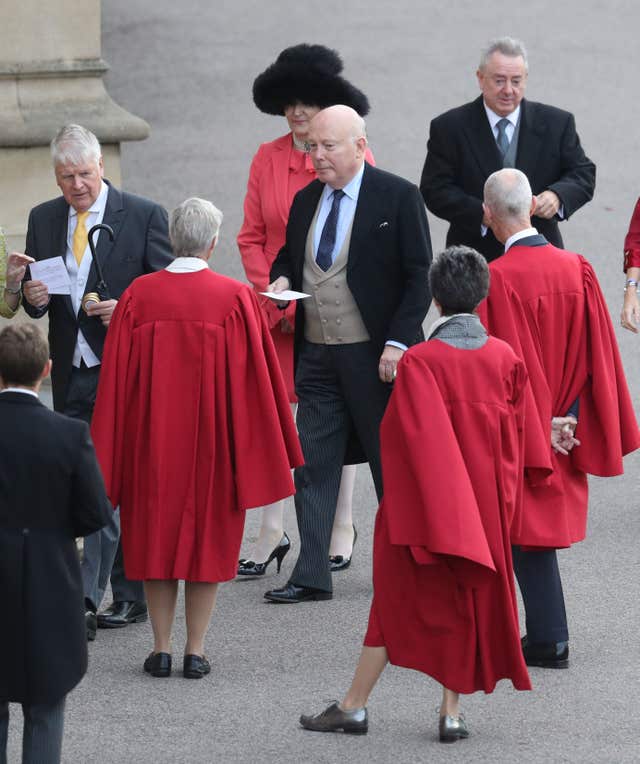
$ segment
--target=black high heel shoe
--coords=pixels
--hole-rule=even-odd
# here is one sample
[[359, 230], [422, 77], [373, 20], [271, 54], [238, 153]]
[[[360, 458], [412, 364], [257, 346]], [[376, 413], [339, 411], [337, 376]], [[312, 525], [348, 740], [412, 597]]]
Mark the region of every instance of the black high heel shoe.
[[353, 529], [353, 535], [354, 533], [352, 548], [352, 553], [348, 558], [340, 555], [329, 556], [330, 568], [330, 572], [336, 572], [347, 569], [350, 565], [354, 547], [358, 536], [357, 531], [354, 524]]
[[241, 559], [239, 561], [237, 575], [244, 576], [259, 577], [264, 575], [268, 566], [274, 558], [277, 562], [277, 573], [280, 572], [282, 561], [291, 548], [291, 543], [286, 531], [277, 546], [273, 550], [266, 561], [261, 563], [257, 563], [251, 560]]

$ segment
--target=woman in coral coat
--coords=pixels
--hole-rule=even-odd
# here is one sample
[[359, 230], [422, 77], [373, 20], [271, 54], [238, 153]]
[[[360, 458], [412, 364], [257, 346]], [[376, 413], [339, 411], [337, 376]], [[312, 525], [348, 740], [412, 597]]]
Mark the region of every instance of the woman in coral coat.
[[[266, 291], [271, 266], [284, 242], [290, 207], [295, 194], [317, 177], [305, 146], [310, 121], [320, 109], [339, 103], [351, 106], [363, 116], [369, 111], [367, 97], [341, 77], [342, 63], [337, 53], [320, 45], [301, 44], [285, 49], [274, 63], [255, 79], [253, 90], [254, 102], [261, 111], [286, 117], [291, 132], [275, 140], [261, 145], [252, 161], [244, 205], [244, 221], [237, 240], [247, 278], [258, 292]], [[247, 559], [239, 560], [238, 574], [248, 576], [262, 576], [270, 562], [276, 559], [278, 572], [283, 558], [290, 548], [290, 542], [283, 525], [283, 501], [263, 508], [261, 527], [257, 541]], [[332, 571], [342, 570], [349, 566], [356, 535], [352, 520], [352, 499], [356, 465], [345, 465], [343, 472], [330, 549]], [[296, 403], [293, 367], [293, 334], [295, 303], [283, 311], [267, 298], [259, 296], [270, 328], [291, 402]], [[374, 163], [372, 154], [368, 150], [367, 161]]]
[[640, 302], [638, 298], [640, 287], [640, 199], [637, 200], [624, 243], [624, 269], [626, 273], [626, 280], [624, 292], [624, 299], [621, 317], [621, 323], [624, 328], [638, 334], [638, 325], [640, 321]]

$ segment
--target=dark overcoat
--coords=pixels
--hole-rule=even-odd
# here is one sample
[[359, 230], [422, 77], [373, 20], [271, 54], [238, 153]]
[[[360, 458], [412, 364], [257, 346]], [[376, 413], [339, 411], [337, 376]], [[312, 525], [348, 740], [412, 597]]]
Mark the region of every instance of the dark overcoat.
[[106, 524], [110, 507], [86, 423], [50, 411], [36, 397], [20, 392], [2, 392], [0, 396], [0, 611], [3, 615], [0, 630], [0, 700], [33, 704], [51, 704], [65, 695], [80, 681], [87, 669], [87, 651], [84, 598], [75, 538], [95, 532]]

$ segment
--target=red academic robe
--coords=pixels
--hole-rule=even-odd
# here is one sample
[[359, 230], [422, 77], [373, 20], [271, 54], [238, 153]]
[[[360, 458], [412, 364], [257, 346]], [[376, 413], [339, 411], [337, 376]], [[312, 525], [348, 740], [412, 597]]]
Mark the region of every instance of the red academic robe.
[[393, 392], [381, 426], [381, 454], [385, 491], [375, 524], [373, 559], [374, 595], [364, 645], [386, 647], [391, 663], [425, 672], [448, 688], [457, 692], [492, 691], [499, 679], [509, 678], [517, 689], [525, 690], [531, 687], [521, 648], [510, 544], [510, 526], [522, 493], [524, 444], [522, 431], [526, 374], [523, 364], [506, 344], [492, 337], [480, 350], [455, 349], [436, 339], [412, 347], [401, 359]]
[[526, 479], [523, 508], [513, 525], [512, 541], [527, 548], [563, 548], [582, 540], [586, 533], [588, 495], [587, 474], [606, 476], [623, 474], [622, 457], [640, 446], [640, 436], [608, 310], [593, 269], [583, 257], [548, 245], [533, 247], [516, 245], [490, 264], [491, 280], [489, 295], [479, 308], [479, 313], [489, 333], [507, 341], [525, 362], [535, 399], [536, 427], [546, 428], [548, 438], [552, 416], [565, 416], [574, 401], [580, 399], [576, 436], [582, 443], [567, 456], [551, 453], [553, 473], [547, 481], [534, 485]]
[[275, 350], [255, 295], [249, 287], [207, 270], [188, 273], [157, 272], [136, 279], [120, 298], [107, 335], [91, 431], [111, 502], [121, 508], [122, 541], [127, 577], [134, 579], [175, 579], [216, 582], [234, 578], [244, 525], [244, 510], [274, 502], [295, 493], [290, 469], [304, 462]]

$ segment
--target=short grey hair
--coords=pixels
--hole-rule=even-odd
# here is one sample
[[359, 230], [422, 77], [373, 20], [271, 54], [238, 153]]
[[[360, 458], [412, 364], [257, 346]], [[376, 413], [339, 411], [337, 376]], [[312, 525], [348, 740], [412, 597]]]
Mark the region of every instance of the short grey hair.
[[206, 251], [217, 236], [223, 219], [223, 213], [210, 202], [199, 198], [194, 197], [186, 200], [171, 212], [169, 224], [169, 237], [176, 257], [198, 256]]
[[491, 174], [487, 179], [484, 186], [484, 201], [494, 215], [501, 220], [516, 220], [530, 217], [532, 198], [532, 191], [526, 175], [519, 170], [512, 168], [505, 168]]
[[490, 41], [487, 46], [482, 52], [479, 65], [480, 72], [484, 70], [490, 57], [497, 52], [509, 57], [522, 57], [524, 62], [525, 69], [528, 73], [528, 61], [527, 52], [524, 43], [517, 39], [508, 36], [504, 36]]
[[462, 244], [449, 247], [435, 257], [429, 271], [429, 284], [433, 297], [441, 305], [443, 315], [452, 315], [458, 313], [472, 313], [480, 302], [487, 296], [489, 287], [489, 269], [485, 258], [474, 249]]
[[102, 155], [101, 146], [96, 136], [89, 130], [78, 124], [69, 124], [61, 128], [51, 142], [50, 146], [52, 159], [54, 166], [64, 164], [78, 165], [88, 162], [98, 163]]

